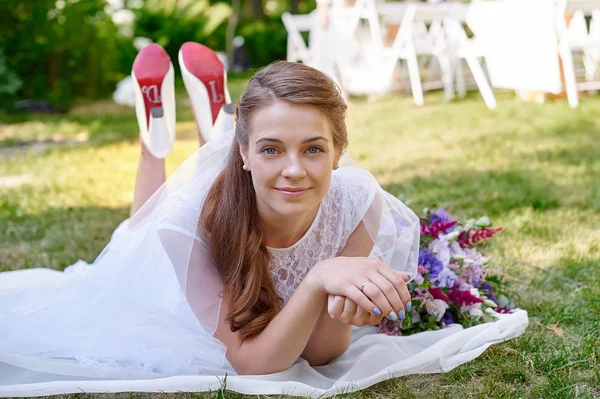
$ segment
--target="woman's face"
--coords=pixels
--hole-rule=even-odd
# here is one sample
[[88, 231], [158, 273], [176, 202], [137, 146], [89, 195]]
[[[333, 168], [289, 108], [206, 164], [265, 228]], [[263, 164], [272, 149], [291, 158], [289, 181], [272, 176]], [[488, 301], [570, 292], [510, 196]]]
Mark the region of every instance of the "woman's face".
[[329, 189], [332, 169], [339, 159], [340, 154], [334, 148], [333, 137], [326, 119], [315, 107], [288, 103], [284, 101], [277, 101], [272, 105], [259, 109], [251, 119], [248, 148], [241, 147], [241, 155], [252, 176], [259, 213], [289, 217], [301, 217], [315, 210], [318, 205]]

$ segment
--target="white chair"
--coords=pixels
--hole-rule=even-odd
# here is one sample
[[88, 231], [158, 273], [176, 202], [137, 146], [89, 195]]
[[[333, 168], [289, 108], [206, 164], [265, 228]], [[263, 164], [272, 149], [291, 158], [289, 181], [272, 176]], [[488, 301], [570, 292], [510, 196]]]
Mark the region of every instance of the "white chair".
[[399, 60], [403, 60], [407, 63], [411, 88], [415, 105], [419, 106], [423, 105], [423, 95], [416, 52], [412, 38], [412, 25], [418, 7], [414, 4], [408, 4], [403, 12], [402, 22], [391, 47], [384, 47], [378, 13], [374, 2], [370, 1], [361, 3], [365, 6], [360, 12], [360, 18], [367, 21], [371, 34], [372, 46], [366, 49], [366, 53], [361, 57], [360, 62], [342, 63], [338, 65], [343, 85], [348, 92], [373, 95], [389, 91], [394, 70]]
[[[406, 60], [412, 92], [415, 99], [415, 104], [422, 104], [423, 90], [444, 87], [444, 97], [448, 101], [454, 98], [455, 86], [460, 95], [464, 96], [466, 92], [466, 87], [463, 75], [462, 60], [465, 60], [474, 78], [476, 84], [487, 106], [491, 109], [496, 108], [496, 102], [490, 85], [484, 73], [479, 60], [483, 56], [477, 52], [474, 39], [469, 39], [464, 30], [463, 25], [466, 21], [468, 6], [464, 4], [423, 4], [385, 3], [377, 6], [383, 24], [401, 25], [392, 45], [391, 52], [396, 53], [399, 60]], [[428, 72], [433, 72], [434, 65], [440, 68], [442, 85], [429, 79], [422, 81], [419, 68], [414, 67], [415, 61], [420, 58], [429, 57]]]
[[308, 47], [301, 33], [304, 32], [310, 32], [315, 22], [316, 16], [315, 11], [308, 14], [303, 14], [293, 15], [287, 12], [282, 15], [282, 20], [285, 28], [288, 34], [287, 45], [287, 61], [294, 62], [301, 62], [311, 66], [312, 61], [312, 57]]
[[489, 109], [496, 109], [496, 101], [489, 81], [485, 74], [480, 61], [484, 57], [485, 51], [477, 40], [477, 34], [472, 38], [468, 37], [464, 27], [467, 23], [467, 9], [461, 8], [453, 12], [448, 12], [443, 22], [446, 52], [447, 56], [450, 61], [450, 76], [456, 79], [456, 89], [460, 96], [465, 96], [466, 90], [462, 62], [464, 60], [470, 71], [477, 87], [484, 101]]
[[[556, 15], [555, 19], [559, 54], [562, 61], [565, 87], [569, 104], [573, 108], [577, 107], [579, 102], [578, 91], [592, 91], [600, 89], [600, 80], [594, 80], [600, 61], [600, 0], [556, 0]], [[586, 82], [577, 82], [573, 51], [581, 51], [584, 55], [585, 76]], [[574, 12], [573, 17], [568, 27], [565, 19], [566, 12]], [[589, 32], [587, 29], [585, 17], [591, 18]]]
[[555, 16], [555, 4], [547, 0], [504, 0], [502, 1], [483, 1], [470, 4], [467, 21], [477, 40], [472, 53], [484, 55], [487, 69], [492, 87], [514, 90], [520, 93], [538, 92], [543, 93], [559, 93], [561, 89], [558, 49], [556, 37]]

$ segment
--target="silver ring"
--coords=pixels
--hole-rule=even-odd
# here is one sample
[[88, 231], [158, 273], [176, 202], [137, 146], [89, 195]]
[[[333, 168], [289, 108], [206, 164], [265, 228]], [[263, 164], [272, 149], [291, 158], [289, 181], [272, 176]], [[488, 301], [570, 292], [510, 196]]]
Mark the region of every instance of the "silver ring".
[[367, 281], [363, 283], [361, 287], [361, 291], [363, 291], [365, 286], [370, 283], [371, 283], [368, 279]]

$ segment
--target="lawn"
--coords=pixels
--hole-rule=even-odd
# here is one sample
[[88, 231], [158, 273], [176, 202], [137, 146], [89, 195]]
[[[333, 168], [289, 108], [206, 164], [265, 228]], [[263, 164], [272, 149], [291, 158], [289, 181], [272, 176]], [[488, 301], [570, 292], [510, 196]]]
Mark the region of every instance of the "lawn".
[[[382, 383], [361, 392], [343, 396], [351, 398], [491, 398], [600, 398], [600, 97], [583, 99], [578, 109], [572, 111], [563, 100], [540, 105], [517, 102], [511, 93], [498, 94], [498, 109], [490, 112], [475, 92], [459, 102], [444, 103], [440, 93], [427, 94], [425, 107], [415, 108], [410, 98], [394, 94], [371, 102], [353, 98], [349, 111], [350, 155], [362, 166], [370, 170], [387, 191], [402, 196], [419, 215], [425, 206], [440, 205], [459, 218], [488, 215], [496, 225], [505, 227], [487, 250], [508, 276], [517, 305], [529, 311], [530, 326], [522, 337], [493, 346], [477, 359], [444, 374], [405, 377]], [[0, 120], [0, 271], [37, 267], [61, 269], [81, 258], [91, 263], [107, 243], [114, 228], [128, 215], [139, 152], [137, 126], [133, 109], [112, 104], [109, 100], [79, 105], [68, 116], [3, 116]], [[197, 149], [194, 122], [184, 90], [178, 89], [177, 144], [167, 159], [168, 173]], [[135, 394], [134, 397], [205, 398], [215, 394]], [[237, 98], [247, 80], [240, 78], [231, 80], [232, 96]], [[224, 397], [237, 398], [243, 396], [227, 390]], [[99, 395], [108, 398], [133, 396], [125, 395]], [[84, 393], [68, 397], [91, 397]]]

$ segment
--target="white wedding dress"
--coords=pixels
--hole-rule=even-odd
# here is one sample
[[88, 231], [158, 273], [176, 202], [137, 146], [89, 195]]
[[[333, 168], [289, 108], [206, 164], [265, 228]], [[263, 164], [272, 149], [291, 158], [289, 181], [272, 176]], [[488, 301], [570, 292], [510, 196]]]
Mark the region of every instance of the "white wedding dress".
[[[327, 396], [364, 388], [395, 376], [446, 371], [478, 356], [490, 345], [520, 335], [529, 323], [525, 310], [503, 316], [496, 322], [465, 329], [455, 325], [439, 331], [422, 333], [407, 337], [391, 337], [377, 333], [376, 327], [353, 328], [352, 345], [342, 356], [325, 366], [312, 368], [301, 358], [285, 372], [258, 376], [238, 376], [227, 360], [225, 346], [213, 336], [220, 311], [222, 284], [197, 231], [202, 202], [210, 185], [226, 160], [233, 137], [231, 132], [205, 145], [186, 161], [136, 214], [118, 227], [108, 245], [92, 266], [81, 261], [62, 272], [38, 269], [0, 273], [0, 397], [35, 396], [81, 392], [113, 392], [136, 391], [154, 392], [203, 391], [220, 389], [225, 375], [227, 389], [249, 394], [284, 394], [308, 396]], [[375, 244], [372, 254], [393, 267], [413, 275], [416, 271], [419, 240], [419, 220], [405, 205], [382, 189], [368, 172], [352, 166], [344, 166], [333, 172], [331, 185], [309, 230], [294, 246], [284, 249], [270, 249], [272, 255], [271, 268], [279, 295], [287, 301], [312, 265], [321, 260], [337, 256], [360, 221], [364, 223]]]

